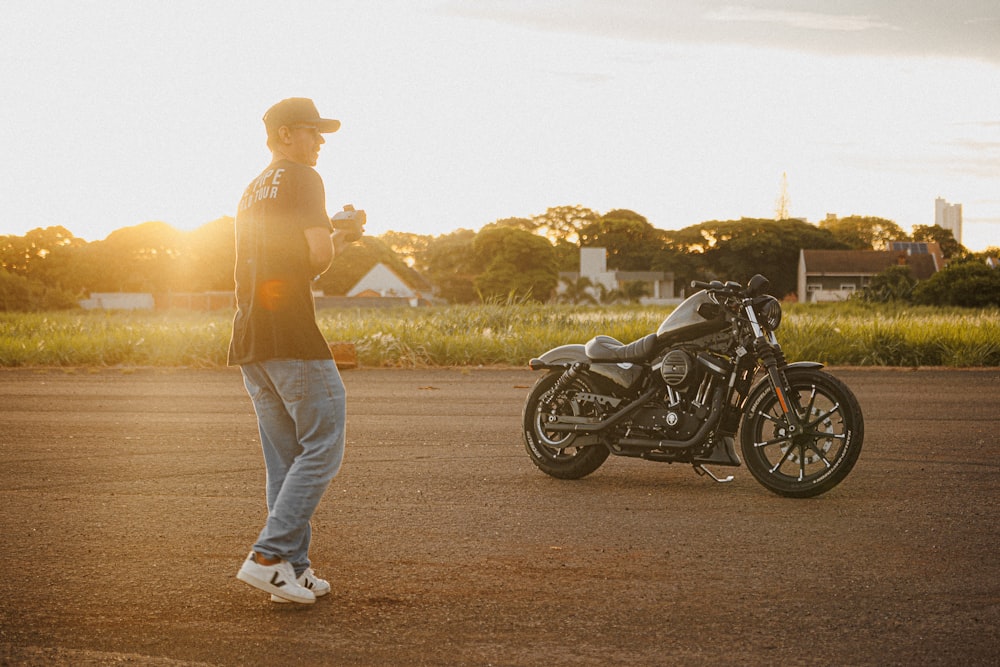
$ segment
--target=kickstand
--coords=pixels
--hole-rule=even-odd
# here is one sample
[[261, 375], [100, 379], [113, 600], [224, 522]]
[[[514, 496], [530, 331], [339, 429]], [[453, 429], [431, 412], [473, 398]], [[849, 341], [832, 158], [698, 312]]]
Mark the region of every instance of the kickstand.
[[693, 467], [696, 473], [702, 476], [707, 475], [717, 483], [726, 483], [734, 481], [734, 476], [730, 475], [724, 478], [719, 478], [709, 470], [702, 465], [694, 465]]

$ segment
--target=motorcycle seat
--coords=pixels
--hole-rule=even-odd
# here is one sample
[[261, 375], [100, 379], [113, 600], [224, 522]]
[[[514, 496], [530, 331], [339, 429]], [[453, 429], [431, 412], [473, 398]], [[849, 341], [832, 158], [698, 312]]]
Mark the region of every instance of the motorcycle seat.
[[658, 336], [654, 333], [628, 344], [624, 344], [610, 336], [602, 335], [596, 336], [585, 344], [585, 353], [591, 361], [599, 363], [609, 363], [644, 362], [648, 360], [655, 350]]

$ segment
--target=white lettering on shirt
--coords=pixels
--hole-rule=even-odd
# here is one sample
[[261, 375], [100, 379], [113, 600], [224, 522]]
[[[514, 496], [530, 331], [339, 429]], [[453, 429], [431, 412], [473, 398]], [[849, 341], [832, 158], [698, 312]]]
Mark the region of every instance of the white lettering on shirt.
[[278, 196], [280, 181], [285, 169], [272, 169], [265, 172], [255, 181], [248, 187], [240, 203], [239, 210], [245, 210], [254, 204], [262, 200], [269, 199], [273, 199]]

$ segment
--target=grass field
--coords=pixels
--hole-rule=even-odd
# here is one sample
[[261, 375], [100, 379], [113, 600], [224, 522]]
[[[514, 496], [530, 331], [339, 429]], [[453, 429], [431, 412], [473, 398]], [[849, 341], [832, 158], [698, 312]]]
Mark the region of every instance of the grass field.
[[[628, 342], [654, 331], [671, 308], [627, 307], [588, 307], [493, 303], [480, 305], [426, 308], [319, 311], [318, 322], [328, 340], [354, 343], [362, 366], [414, 367], [484, 365], [519, 366], [548, 349], [564, 343], [583, 342], [600, 333]], [[833, 365], [986, 367], [1000, 366], [1000, 310], [973, 310], [877, 306], [852, 304], [788, 305], [778, 336], [789, 360], [814, 360]], [[213, 367], [225, 365], [232, 313], [72, 312], [33, 314], [0, 313], [0, 367], [158, 366]]]

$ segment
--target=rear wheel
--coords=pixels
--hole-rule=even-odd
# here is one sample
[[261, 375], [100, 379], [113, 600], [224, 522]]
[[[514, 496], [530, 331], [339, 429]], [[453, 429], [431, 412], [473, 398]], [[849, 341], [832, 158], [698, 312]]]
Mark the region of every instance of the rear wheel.
[[554, 416], [598, 416], [591, 413], [596, 406], [592, 403], [582, 403], [576, 400], [577, 393], [592, 391], [584, 376], [578, 376], [554, 395], [549, 395], [550, 391], [562, 375], [563, 371], [552, 371], [537, 381], [527, 399], [523, 411], [523, 432], [526, 449], [534, 464], [540, 469], [551, 476], [563, 479], [579, 479], [591, 473], [601, 466], [610, 454], [609, 450], [594, 437], [572, 433], [552, 430], [546, 427]]
[[859, 457], [863, 442], [864, 432], [863, 416], [857, 400], [846, 384], [829, 374], [815, 369], [790, 369], [785, 372], [791, 390], [789, 398], [797, 413], [801, 428], [798, 433], [793, 432], [780, 406], [777, 396], [769, 383], [763, 383], [749, 396], [740, 432], [742, 454], [747, 467], [756, 480], [773, 492], [786, 497], [810, 497], [820, 495], [840, 483], [852, 469]]

